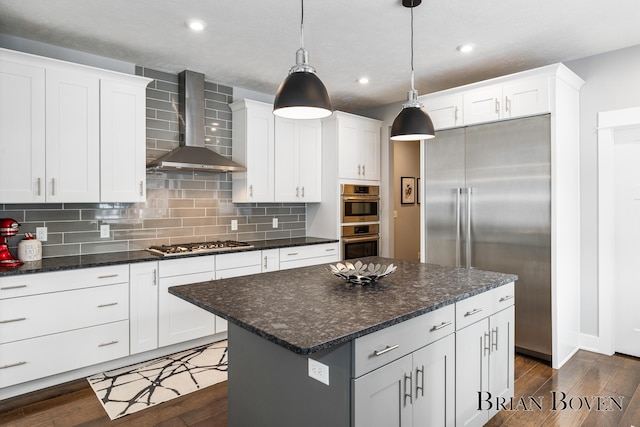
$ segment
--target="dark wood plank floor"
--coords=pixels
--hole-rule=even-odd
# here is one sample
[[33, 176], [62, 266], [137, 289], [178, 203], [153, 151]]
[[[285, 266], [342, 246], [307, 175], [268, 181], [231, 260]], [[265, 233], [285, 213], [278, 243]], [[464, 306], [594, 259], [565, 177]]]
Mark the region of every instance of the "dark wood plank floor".
[[[609, 357], [580, 350], [561, 370], [553, 370], [545, 363], [520, 355], [516, 355], [515, 372], [515, 398], [512, 411], [502, 411], [491, 420], [488, 426], [592, 426], [596, 427], [609, 426], [640, 427], [640, 359], [619, 355]], [[215, 427], [227, 425], [227, 384], [221, 383], [114, 421], [109, 420], [86, 380], [72, 383], [0, 402], [0, 426], [24, 427], [107, 426], [200, 426]], [[597, 396], [614, 398], [622, 403], [622, 411], [608, 400], [602, 398], [613, 410], [586, 409], [585, 397], [592, 403]], [[573, 402], [573, 408], [562, 409], [561, 392], [566, 394], [565, 403]], [[529, 403], [529, 396], [541, 403], [542, 410]], [[557, 393], [556, 410], [553, 410], [553, 390]], [[528, 412], [523, 405], [517, 405], [521, 396], [527, 404]], [[582, 397], [583, 408], [578, 410], [578, 401]]]

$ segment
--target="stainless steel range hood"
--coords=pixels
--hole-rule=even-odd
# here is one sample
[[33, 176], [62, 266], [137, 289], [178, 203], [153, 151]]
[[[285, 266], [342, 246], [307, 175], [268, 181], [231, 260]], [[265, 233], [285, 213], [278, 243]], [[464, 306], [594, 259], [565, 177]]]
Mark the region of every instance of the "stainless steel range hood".
[[163, 155], [147, 164], [147, 169], [166, 170], [185, 170], [215, 172], [241, 172], [246, 171], [245, 167], [205, 147], [205, 123], [204, 74], [186, 70], [179, 74], [179, 122], [180, 146], [168, 153]]

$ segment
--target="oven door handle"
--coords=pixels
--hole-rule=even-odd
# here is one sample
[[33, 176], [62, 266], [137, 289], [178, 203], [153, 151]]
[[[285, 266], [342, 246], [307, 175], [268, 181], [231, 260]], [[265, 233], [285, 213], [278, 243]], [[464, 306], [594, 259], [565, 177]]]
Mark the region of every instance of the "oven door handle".
[[376, 201], [380, 201], [380, 197], [378, 196], [344, 196], [342, 197], [343, 201], [363, 201], [367, 202]]
[[365, 235], [367, 236], [357, 237], [343, 237], [342, 239], [344, 243], [352, 243], [363, 242], [376, 241], [380, 239], [379, 235]]

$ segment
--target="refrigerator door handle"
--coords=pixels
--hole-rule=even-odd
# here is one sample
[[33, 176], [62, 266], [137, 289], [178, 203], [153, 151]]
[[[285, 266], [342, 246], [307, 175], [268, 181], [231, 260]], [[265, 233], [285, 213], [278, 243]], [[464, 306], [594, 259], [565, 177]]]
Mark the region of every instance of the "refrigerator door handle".
[[456, 244], [455, 251], [456, 263], [456, 267], [461, 267], [461, 214], [460, 216], [461, 210], [461, 199], [460, 201], [461, 196], [462, 188], [456, 188], [456, 222], [455, 220], [456, 228]]
[[466, 231], [466, 268], [472, 268], [471, 260], [472, 258], [471, 248], [472, 244], [471, 239], [471, 201], [472, 187], [466, 188], [467, 198], [466, 203], [467, 213], [466, 220], [467, 218]]

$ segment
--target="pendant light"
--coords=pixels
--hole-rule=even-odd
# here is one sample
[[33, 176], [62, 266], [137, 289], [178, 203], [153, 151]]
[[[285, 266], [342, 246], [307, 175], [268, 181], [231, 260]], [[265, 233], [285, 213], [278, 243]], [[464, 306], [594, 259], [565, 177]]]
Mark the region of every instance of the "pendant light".
[[332, 114], [331, 102], [325, 86], [317, 76], [314, 68], [308, 64], [308, 52], [304, 47], [303, 27], [304, 17], [304, 0], [301, 0], [302, 9], [300, 31], [300, 48], [296, 53], [296, 64], [290, 68], [288, 76], [282, 82], [275, 96], [273, 113], [280, 117], [294, 119], [317, 119], [327, 117]]
[[392, 125], [390, 139], [403, 141], [427, 139], [434, 138], [435, 134], [434, 127], [431, 119], [426, 112], [422, 110], [423, 104], [418, 101], [418, 93], [414, 86], [414, 50], [413, 46], [414, 40], [413, 17], [413, 8], [421, 4], [421, 0], [402, 0], [403, 6], [411, 9], [411, 89], [408, 93], [408, 99], [401, 111], [395, 119]]

